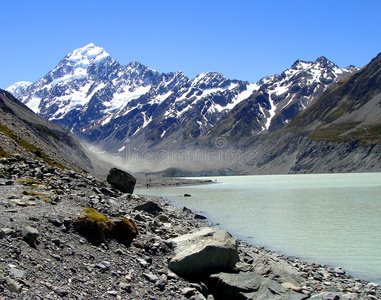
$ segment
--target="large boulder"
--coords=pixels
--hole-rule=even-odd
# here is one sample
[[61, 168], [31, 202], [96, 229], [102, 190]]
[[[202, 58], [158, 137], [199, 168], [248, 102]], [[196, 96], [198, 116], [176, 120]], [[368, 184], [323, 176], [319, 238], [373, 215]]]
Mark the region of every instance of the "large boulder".
[[212, 291], [218, 299], [226, 300], [235, 299], [267, 299], [298, 300], [305, 299], [308, 297], [302, 293], [298, 293], [284, 287], [275, 281], [271, 280], [253, 272], [227, 273], [221, 273], [210, 275], [210, 287]]
[[175, 251], [175, 256], [169, 261], [169, 269], [181, 277], [190, 278], [202, 275], [209, 271], [234, 268], [239, 259], [237, 248], [237, 240], [228, 233], [218, 228], [205, 227], [203, 228], [197, 229], [188, 234], [187, 234], [169, 240], [173, 243]]
[[136, 182], [136, 178], [127, 172], [116, 168], [112, 168], [109, 172], [109, 173], [107, 177], [107, 182], [113, 186], [115, 188], [120, 191], [124, 193], [131, 193], [132, 195]]

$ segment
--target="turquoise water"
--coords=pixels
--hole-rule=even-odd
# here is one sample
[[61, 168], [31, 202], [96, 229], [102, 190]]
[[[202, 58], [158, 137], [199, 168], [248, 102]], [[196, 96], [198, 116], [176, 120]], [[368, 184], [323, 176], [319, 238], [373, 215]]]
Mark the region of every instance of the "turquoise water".
[[[340, 266], [353, 276], [381, 284], [381, 173], [276, 175], [208, 177], [208, 179], [217, 180], [218, 184], [135, 190], [137, 194], [158, 195], [169, 199], [174, 206], [181, 207], [185, 206], [208, 217], [210, 221], [239, 238], [257, 246], [263, 246], [272, 251], [298, 257], [304, 260], [334, 266]], [[183, 197], [183, 193], [190, 193], [192, 197]]]

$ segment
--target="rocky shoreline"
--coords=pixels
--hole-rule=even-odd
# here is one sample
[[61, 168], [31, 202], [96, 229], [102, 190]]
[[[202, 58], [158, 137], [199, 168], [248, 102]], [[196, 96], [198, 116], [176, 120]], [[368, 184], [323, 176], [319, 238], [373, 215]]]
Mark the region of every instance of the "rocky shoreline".
[[[210, 269], [191, 277], [186, 272], [180, 276], [174, 272], [173, 264], [179, 256], [179, 239], [190, 241], [189, 248], [205, 242], [205, 237], [214, 244], [217, 238], [213, 226], [201, 215], [184, 208], [175, 208], [162, 198], [124, 194], [112, 188], [105, 183], [87, 174], [49, 166], [39, 161], [26, 159], [18, 155], [0, 159], [0, 299], [210, 299], [381, 299], [381, 289], [378, 285], [353, 278], [340, 268], [333, 268], [277, 254], [260, 247], [256, 247], [235, 239], [226, 233], [216, 232], [230, 242], [223, 244], [233, 250], [228, 253], [237, 259], [233, 268]], [[122, 218], [135, 221], [139, 232], [131, 241], [119, 240], [106, 236], [96, 241], [79, 233], [75, 226], [77, 219], [85, 214], [85, 208], [91, 208], [111, 220]], [[189, 239], [189, 234], [198, 234], [203, 231], [208, 233], [202, 237]], [[202, 267], [204, 263], [201, 256], [197, 261]], [[217, 249], [208, 244], [207, 249]]]

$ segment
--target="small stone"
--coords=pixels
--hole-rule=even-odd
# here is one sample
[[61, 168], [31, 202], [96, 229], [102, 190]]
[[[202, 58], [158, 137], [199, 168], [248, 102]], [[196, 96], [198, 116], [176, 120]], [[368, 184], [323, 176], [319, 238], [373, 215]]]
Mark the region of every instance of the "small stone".
[[16, 200], [12, 200], [12, 202], [16, 205], [23, 207], [29, 206], [29, 204], [25, 201], [14, 199]]
[[131, 285], [125, 282], [120, 282], [119, 285], [120, 288], [125, 291], [129, 293], [131, 292]]
[[10, 291], [13, 292], [19, 293], [21, 290], [22, 286], [12, 279], [8, 277], [6, 279], [7, 286]]
[[206, 217], [200, 214], [196, 213], [194, 216], [195, 219], [203, 220], [208, 219]]
[[109, 268], [105, 265], [101, 263], [100, 263], [96, 265], [96, 268], [100, 269], [103, 273], [104, 272], [108, 270]]
[[49, 222], [51, 222], [54, 226], [59, 227], [63, 225], [63, 222], [60, 220], [55, 218], [51, 218], [50, 220], [49, 218]]
[[197, 291], [196, 288], [186, 287], [187, 288], [183, 288], [181, 291], [181, 292], [185, 297], [189, 298], [194, 295], [195, 295]]
[[164, 290], [167, 282], [167, 276], [164, 274], [163, 273], [155, 283], [155, 286], [159, 288], [160, 290]]
[[169, 219], [168, 216], [164, 214], [160, 214], [157, 218], [159, 221], [164, 222], [168, 222]]
[[173, 272], [169, 270], [167, 274], [168, 279], [177, 279], [178, 277], [178, 275]]
[[302, 288], [298, 286], [293, 285], [293, 284], [288, 282], [284, 282], [283, 284], [282, 282], [282, 285], [284, 288], [292, 290], [296, 292], [301, 292], [302, 290]]
[[24, 227], [22, 231], [22, 235], [25, 241], [26, 241], [29, 243], [30, 243], [34, 244], [37, 239], [39, 235], [39, 231], [36, 228], [28, 226], [26, 227]]
[[8, 228], [2, 228], [0, 231], [0, 238], [3, 238], [7, 236], [15, 237], [17, 234], [15, 230]]
[[337, 267], [334, 269], [334, 273], [341, 275], [345, 274], [345, 273], [344, 269], [343, 271], [341, 267]]
[[118, 292], [117, 294], [117, 291], [111, 290], [106, 292], [108, 293], [108, 294], [113, 296], [117, 296]]
[[138, 258], [137, 259], [138, 263], [143, 267], [145, 267], [149, 266], [149, 264], [146, 260]]
[[61, 243], [61, 240], [59, 239], [52, 239], [52, 243], [56, 245], [58, 247], [60, 247]]
[[65, 297], [69, 295], [69, 291], [60, 287], [56, 288], [53, 288], [53, 290], [54, 290], [56, 294], [60, 295], [61, 297]]
[[15, 268], [11, 268], [10, 271], [10, 273], [14, 278], [19, 279], [26, 278], [26, 274], [25, 271]]
[[121, 255], [125, 255], [125, 252], [122, 250], [118, 248], [118, 249], [115, 250], [115, 253]]
[[148, 280], [154, 283], [159, 280], [159, 277], [151, 273], [143, 273], [143, 276]]

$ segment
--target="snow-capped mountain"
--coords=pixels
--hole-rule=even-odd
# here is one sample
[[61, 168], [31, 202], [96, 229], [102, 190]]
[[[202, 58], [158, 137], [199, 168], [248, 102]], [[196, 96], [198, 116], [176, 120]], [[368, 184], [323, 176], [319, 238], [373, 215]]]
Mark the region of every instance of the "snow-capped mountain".
[[32, 83], [30, 82], [25, 81], [21, 81], [13, 84], [6, 89], [6, 91], [10, 92], [14, 97], [19, 98], [19, 96], [23, 94], [26, 90]]
[[311, 105], [317, 99], [333, 84], [358, 70], [357, 67], [351, 66], [344, 68], [340, 68], [325, 57], [320, 57], [314, 62], [309, 62], [298, 60], [288, 69], [279, 75], [269, 76], [262, 79], [257, 83], [258, 89], [247, 99], [239, 103], [227, 114], [221, 118], [218, 122], [208, 133], [209, 136], [233, 136], [237, 137], [248, 136], [255, 134], [274, 131], [284, 126], [298, 113]]
[[135, 149], [169, 149], [185, 147], [188, 143], [194, 145], [199, 138], [224, 126], [230, 126], [228, 132], [236, 125], [222, 122], [233, 118], [237, 122], [248, 118], [257, 121], [241, 128], [248, 134], [264, 132], [283, 126], [298, 112], [311, 104], [317, 96], [324, 92], [329, 86], [357, 69], [353, 67], [341, 69], [323, 57], [313, 62], [298, 61], [280, 75], [268, 76], [254, 84], [246, 81], [226, 79], [222, 74], [211, 72], [199, 74], [195, 79], [189, 79], [183, 72], [160, 73], [145, 66], [138, 62], [132, 62], [127, 65], [121, 65], [102, 48], [91, 44], [69, 53], [57, 66], [45, 76], [28, 87], [18, 98], [35, 112], [65, 127], [90, 142], [112, 152], [117, 152], [124, 148], [126, 144]]

